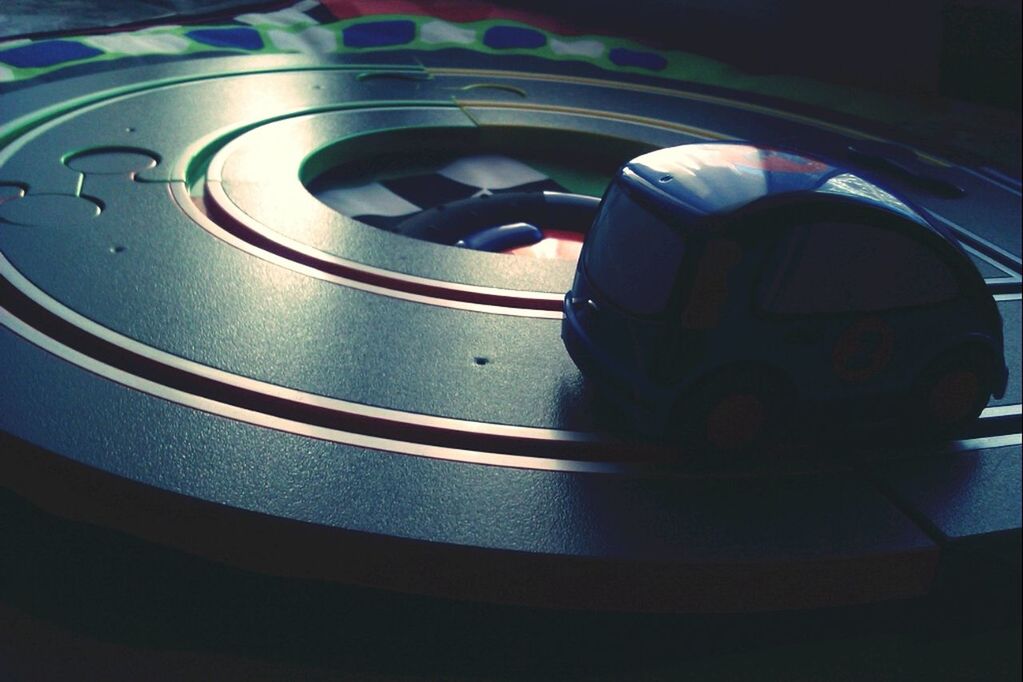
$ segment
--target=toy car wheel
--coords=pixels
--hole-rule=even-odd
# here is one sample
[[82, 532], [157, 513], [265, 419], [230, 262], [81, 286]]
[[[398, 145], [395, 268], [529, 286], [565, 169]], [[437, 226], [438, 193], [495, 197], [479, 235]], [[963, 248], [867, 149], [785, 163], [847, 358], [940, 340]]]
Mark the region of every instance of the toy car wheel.
[[750, 370], [720, 374], [705, 381], [693, 392], [692, 397], [682, 399], [676, 409], [676, 424], [681, 426], [675, 438], [678, 445], [685, 453], [694, 452], [721, 462], [744, 459], [754, 455], [775, 440], [781, 431], [791, 402], [791, 393], [784, 382], [769, 373]]
[[929, 365], [918, 381], [912, 399], [913, 424], [920, 434], [945, 437], [957, 434], [970, 425], [980, 414], [986, 406], [992, 392], [992, 362], [990, 353], [979, 347], [967, 346], [946, 352]]

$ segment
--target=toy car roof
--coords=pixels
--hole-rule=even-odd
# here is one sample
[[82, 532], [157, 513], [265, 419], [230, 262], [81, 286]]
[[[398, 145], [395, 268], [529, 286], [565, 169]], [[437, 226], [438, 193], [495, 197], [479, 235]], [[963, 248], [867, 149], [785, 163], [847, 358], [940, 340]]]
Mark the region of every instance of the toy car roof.
[[917, 211], [890, 193], [858, 175], [830, 163], [782, 150], [732, 143], [699, 143], [661, 149], [639, 156], [623, 168], [622, 178], [648, 193], [652, 192], [690, 213], [705, 215], [728, 213], [768, 197], [792, 194], [834, 195], [900, 215], [924, 226], [934, 229]]

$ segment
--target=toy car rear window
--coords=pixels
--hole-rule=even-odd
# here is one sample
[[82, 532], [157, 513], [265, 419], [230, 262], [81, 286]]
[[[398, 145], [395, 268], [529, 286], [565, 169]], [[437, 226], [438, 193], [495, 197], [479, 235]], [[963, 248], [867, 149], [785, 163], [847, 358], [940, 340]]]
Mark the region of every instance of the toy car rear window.
[[880, 311], [939, 303], [953, 299], [959, 290], [953, 273], [935, 252], [924, 244], [893, 229], [864, 224], [831, 222], [800, 225], [788, 229], [774, 251], [767, 259], [757, 297], [758, 307], [765, 312], [780, 314], [815, 314]]
[[635, 201], [623, 190], [612, 187], [605, 198], [602, 208], [587, 237], [585, 268], [592, 284], [614, 304], [630, 312], [641, 315], [654, 315], [663, 311], [668, 302], [673, 284], [684, 253], [684, 242], [680, 233], [657, 215]]

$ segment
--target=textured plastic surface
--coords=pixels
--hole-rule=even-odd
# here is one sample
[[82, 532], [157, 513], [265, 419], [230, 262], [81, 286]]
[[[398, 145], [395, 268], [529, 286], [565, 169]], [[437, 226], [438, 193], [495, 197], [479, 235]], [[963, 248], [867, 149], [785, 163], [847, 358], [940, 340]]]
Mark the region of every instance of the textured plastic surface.
[[[767, 143], [797, 139], [811, 149], [846, 149], [848, 133], [736, 103], [644, 86], [542, 76], [444, 72], [391, 56], [391, 66], [310, 68], [301, 58], [210, 59], [98, 75], [6, 94], [0, 121], [0, 252], [5, 257], [3, 308], [28, 309], [25, 290], [69, 322], [59, 346], [42, 313], [6, 316], [0, 335], [1, 426], [9, 453], [0, 470], [5, 484], [53, 509], [254, 569], [459, 597], [578, 607], [728, 611], [860, 602], [918, 594], [929, 588], [940, 545], [872, 479], [821, 452], [828, 465], [706, 476], [629, 464], [646, 453], [641, 442], [605, 440], [596, 399], [562, 349], [556, 318], [444, 305], [340, 281], [282, 251], [272, 239], [254, 246], [235, 234], [218, 232], [183, 198], [217, 150], [227, 154], [222, 170], [205, 179], [272, 232], [384, 273], [549, 295], [567, 290], [573, 266], [457, 250], [384, 233], [329, 212], [303, 190], [298, 173], [313, 150], [348, 135], [390, 128], [522, 126], [558, 131], [586, 130], [647, 145], [755, 137]], [[127, 352], [100, 348], [94, 334], [121, 335], [144, 352], [301, 392], [306, 405], [334, 397], [359, 406], [404, 444], [409, 424], [388, 422], [372, 409], [389, 408], [410, 424], [435, 416], [470, 421], [479, 433], [507, 425], [580, 431], [622, 460], [589, 470], [573, 462], [530, 457], [484, 465], [422, 448], [412, 456], [381, 440], [357, 446], [321, 426], [316, 438], [272, 415], [276, 403], [249, 401], [266, 413], [244, 413], [237, 388], [218, 385], [185, 398], [157, 382], [171, 371], [150, 366], [145, 380], [105, 366]], [[963, 204], [923, 203], [1019, 260], [1018, 236], [1000, 234], [1019, 214], [1019, 200], [965, 173]], [[227, 153], [233, 135], [242, 140], [278, 139], [280, 161]], [[58, 202], [78, 206], [95, 200], [102, 210], [69, 222]], [[1018, 335], [1011, 385], [1018, 404]], [[960, 208], [985, 200], [985, 213]], [[526, 445], [506, 437], [507, 451]], [[284, 177], [288, 187], [263, 182]]]

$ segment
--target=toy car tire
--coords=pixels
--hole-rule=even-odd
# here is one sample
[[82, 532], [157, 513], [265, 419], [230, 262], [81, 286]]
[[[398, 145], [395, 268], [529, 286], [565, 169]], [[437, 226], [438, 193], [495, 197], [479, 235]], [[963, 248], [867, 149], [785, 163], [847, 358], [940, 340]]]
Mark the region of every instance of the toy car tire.
[[774, 441], [781, 432], [790, 413], [792, 391], [784, 381], [769, 372], [755, 369], [723, 371], [703, 381], [690, 396], [680, 400], [674, 414], [674, 423], [678, 425], [673, 439], [686, 455], [702, 456], [719, 463], [743, 460], [758, 453]]
[[922, 374], [914, 389], [911, 406], [913, 430], [919, 434], [942, 438], [957, 435], [977, 418], [986, 406], [991, 395], [993, 382], [993, 363], [990, 352], [979, 346], [970, 345], [961, 347], [945, 352], [931, 363]]

